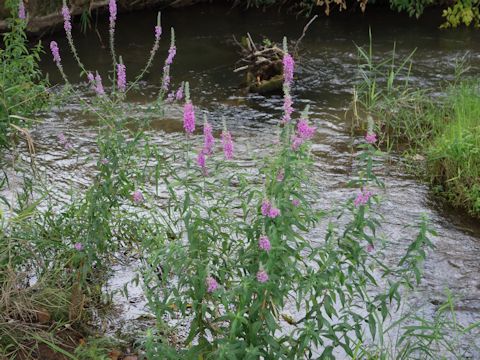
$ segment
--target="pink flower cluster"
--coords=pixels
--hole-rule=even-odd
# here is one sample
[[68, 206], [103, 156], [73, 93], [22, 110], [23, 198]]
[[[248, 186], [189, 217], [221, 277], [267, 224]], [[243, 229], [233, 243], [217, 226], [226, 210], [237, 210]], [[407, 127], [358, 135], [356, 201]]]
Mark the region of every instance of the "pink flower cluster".
[[70, 36], [72, 28], [71, 21], [71, 16], [69, 8], [65, 5], [62, 8], [62, 14], [64, 21], [64, 28], [67, 34], [67, 36]]
[[261, 212], [263, 216], [266, 216], [270, 218], [275, 218], [279, 216], [280, 214], [280, 210], [277, 208], [273, 207], [269, 200], [265, 199], [262, 203], [261, 208]]
[[267, 273], [263, 270], [259, 270], [256, 275], [257, 281], [261, 282], [259, 283], [264, 283], [268, 281], [269, 277]]
[[358, 192], [358, 194], [354, 201], [354, 204], [356, 207], [367, 204], [369, 200], [373, 195], [373, 193], [364, 189], [363, 188], [359, 194]]
[[19, 19], [25, 20], [26, 18], [26, 11], [25, 7], [24, 2], [23, 0], [20, 0], [18, 10], [18, 15]]
[[374, 132], [370, 132], [366, 134], [365, 139], [367, 143], [372, 144], [376, 143], [377, 141], [377, 136]]
[[193, 133], [195, 129], [195, 115], [194, 108], [193, 104], [189, 101], [187, 101], [184, 106], [184, 128], [187, 133], [189, 135]]
[[290, 54], [286, 53], [283, 58], [283, 63], [284, 81], [287, 86], [290, 86], [293, 80], [294, 67], [295, 63], [293, 58]]
[[155, 25], [155, 38], [156, 40], [160, 40], [161, 34], [162, 34], [162, 30], [161, 26], [157, 25], [156, 27]]
[[112, 29], [114, 28], [117, 16], [117, 5], [115, 0], [110, 0], [109, 3], [109, 7], [110, 19], [109, 17], [110, 25], [110, 29]]
[[95, 76], [91, 73], [88, 73], [87, 76], [88, 79], [91, 84], [91, 85], [94, 91], [95, 89], [96, 94], [100, 96], [105, 94], [104, 88], [103, 87], [102, 80], [101, 76], [97, 73]]
[[79, 242], [75, 243], [74, 246], [75, 250], [80, 251], [84, 250], [83, 249], [83, 244]]
[[144, 201], [144, 197], [141, 191], [139, 190], [135, 190], [132, 195], [132, 199], [134, 203], [138, 204]]
[[218, 283], [215, 278], [214, 278], [210, 276], [206, 279], [207, 292], [210, 293], [211, 293], [217, 290], [219, 286]]
[[61, 59], [57, 42], [53, 41], [51, 41], [50, 46], [51, 51], [53, 58], [53, 59], [57, 66], [60, 66], [61, 64]]
[[285, 94], [284, 99], [284, 103], [283, 107], [284, 113], [283, 120], [282, 118], [283, 123], [286, 123], [290, 122], [291, 118], [291, 114], [293, 113], [293, 108], [292, 106], [293, 104], [291, 96], [289, 94]]
[[118, 64], [117, 65], [117, 84], [119, 91], [124, 92], [126, 89], [126, 83], [127, 85], [126, 78], [126, 67], [124, 64], [120, 63]]
[[265, 251], [268, 252], [270, 251], [271, 247], [270, 241], [268, 237], [264, 235], [261, 235], [259, 239], [258, 245], [260, 249]]
[[203, 149], [207, 155], [211, 155], [213, 153], [214, 143], [215, 142], [212, 131], [212, 126], [207, 122], [209, 121], [205, 121], [203, 130], [204, 140], [204, 145]]
[[304, 119], [300, 119], [297, 124], [296, 134], [295, 135], [293, 139], [292, 145], [292, 149], [296, 150], [306, 141], [312, 139], [315, 133], [316, 129], [316, 127], [310, 126], [309, 127], [308, 120]]
[[231, 134], [228, 130], [224, 130], [221, 135], [223, 148], [225, 159], [229, 160], [233, 159], [233, 156], [234, 146]]
[[61, 134], [58, 134], [58, 140], [60, 144], [61, 145], [63, 146], [65, 150], [71, 150], [73, 147], [73, 145], [68, 141], [63, 133], [59, 133]]

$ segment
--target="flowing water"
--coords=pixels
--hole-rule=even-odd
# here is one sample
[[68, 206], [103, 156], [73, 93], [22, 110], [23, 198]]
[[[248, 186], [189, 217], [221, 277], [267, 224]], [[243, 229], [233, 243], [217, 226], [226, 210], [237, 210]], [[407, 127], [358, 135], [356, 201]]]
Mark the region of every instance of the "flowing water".
[[[346, 200], [353, 192], [345, 186], [355, 169], [351, 144], [355, 141], [350, 134], [350, 120], [345, 114], [352, 97], [352, 89], [357, 77], [358, 58], [355, 44], [368, 45], [370, 27], [372, 31], [375, 54], [380, 58], [388, 56], [395, 41], [398, 54], [405, 56], [415, 50], [412, 83], [419, 87], [435, 86], [441, 89], [442, 81], [453, 78], [455, 62], [468, 51], [473, 69], [480, 69], [480, 32], [472, 30], [441, 31], [437, 28], [439, 19], [428, 14], [419, 22], [389, 11], [371, 8], [366, 15], [346, 14], [329, 18], [320, 17], [310, 28], [302, 43], [293, 92], [295, 107], [299, 109], [310, 103], [313, 119], [318, 127], [313, 150], [316, 157], [317, 176], [316, 181], [322, 193], [317, 205], [323, 209]], [[280, 43], [284, 35], [291, 39], [299, 38], [306, 19], [271, 11], [267, 13], [256, 11], [245, 12], [222, 5], [201, 5], [183, 9], [168, 9], [162, 13], [162, 23], [164, 32], [160, 55], [138, 92], [128, 98], [135, 106], [134, 112], [140, 117], [145, 104], [153, 100], [161, 80], [162, 66], [169, 44], [169, 26], [176, 29], [177, 54], [172, 73], [173, 82], [190, 81], [194, 103], [207, 113], [216, 130], [221, 128], [221, 117], [225, 118], [237, 144], [238, 157], [248, 163], [252, 153], [262, 152], [262, 143], [271, 141], [282, 109], [282, 98], [278, 96], [246, 95], [239, 86], [243, 75], [232, 73], [239, 56], [233, 37], [239, 39], [249, 31], [255, 40], [265, 37]], [[428, 314], [444, 299], [447, 288], [460, 297], [456, 304], [457, 316], [463, 322], [480, 320], [480, 224], [459, 211], [444, 207], [431, 196], [428, 187], [406, 174], [398, 155], [393, 154], [384, 164], [383, 178], [387, 185], [380, 211], [385, 215], [383, 232], [390, 243], [388, 252], [394, 259], [398, 248], [404, 248], [415, 234], [415, 230], [404, 227], [415, 223], [422, 213], [427, 213], [439, 235], [433, 239], [436, 248], [430, 252], [425, 265], [425, 278], [414, 299]], [[57, 142], [57, 134], [63, 132], [83, 154], [94, 152], [94, 128], [91, 120], [80, 112], [78, 103], [47, 114], [33, 134], [37, 147], [37, 160], [41, 167], [53, 174], [58, 185], [88, 184], [89, 167], [79, 168]], [[148, 56], [152, 43], [156, 14], [152, 10], [119, 15], [116, 38], [117, 53], [123, 57], [130, 78], [138, 73]], [[111, 59], [108, 49], [106, 19], [99, 19], [99, 32], [73, 33], [79, 52], [87, 68], [96, 69], [107, 79]], [[167, 117], [154, 122], [154, 134], [157, 141], [165, 146], [181, 141], [181, 111], [173, 105], [167, 111]], [[67, 53], [67, 45], [61, 33], [43, 37], [46, 46], [52, 38], [59, 42], [67, 75], [78, 82], [78, 69]], [[139, 289], [133, 289], [135, 301], [122, 301], [124, 317], [131, 320], [144, 313], [144, 300]], [[123, 286], [123, 281], [131, 277], [131, 269], [119, 267], [119, 273], [110, 284], [113, 288]], [[53, 83], [61, 80], [48, 55], [42, 64]], [[319, 241], [322, 231], [318, 229], [311, 234], [312, 241]]]

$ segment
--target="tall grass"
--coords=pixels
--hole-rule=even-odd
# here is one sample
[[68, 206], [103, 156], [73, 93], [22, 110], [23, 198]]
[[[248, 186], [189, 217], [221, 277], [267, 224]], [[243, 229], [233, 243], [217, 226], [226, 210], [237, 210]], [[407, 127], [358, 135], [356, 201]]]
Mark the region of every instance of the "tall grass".
[[474, 215], [480, 216], [480, 89], [478, 81], [468, 81], [455, 86], [450, 89], [444, 104], [448, 118], [444, 126], [439, 130], [426, 149], [427, 159], [427, 174], [432, 183], [439, 185], [443, 194], [452, 204], [466, 208]]

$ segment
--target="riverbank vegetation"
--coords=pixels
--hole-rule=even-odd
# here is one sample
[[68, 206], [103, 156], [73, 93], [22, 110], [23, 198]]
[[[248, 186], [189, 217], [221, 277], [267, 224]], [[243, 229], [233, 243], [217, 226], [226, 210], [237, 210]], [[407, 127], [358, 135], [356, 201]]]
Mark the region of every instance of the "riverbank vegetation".
[[[443, 197], [452, 205], [466, 209], [474, 216], [480, 216], [480, 164], [479, 160], [480, 146], [479, 136], [480, 122], [480, 85], [478, 80], [465, 77], [466, 65], [462, 62], [458, 63], [453, 81], [445, 81], [443, 92], [440, 96], [435, 89], [419, 89], [411, 82], [410, 75], [412, 70], [414, 53], [400, 60], [393, 50], [391, 59], [373, 62], [373, 48], [368, 49], [359, 48], [361, 62], [360, 67], [361, 82], [356, 88], [354, 102], [366, 111], [364, 118], [373, 117], [376, 123], [376, 127], [381, 134], [381, 144], [389, 149], [405, 150], [407, 155], [416, 162], [423, 162], [424, 171], [422, 177], [430, 183], [435, 192]], [[415, 166], [417, 175], [419, 174], [417, 165]]]
[[[430, 8], [438, 9], [439, 17], [441, 16], [438, 26], [442, 28], [456, 28], [460, 26], [473, 27], [480, 27], [480, 0], [455, 0], [447, 2], [439, 0], [378, 0], [374, 1], [360, 0], [355, 1], [339, 0], [326, 0], [322, 1], [314, 0], [227, 0], [234, 6], [246, 8], [257, 7], [269, 11], [274, 8], [279, 8], [297, 15], [310, 16], [316, 13], [323, 14], [327, 16], [348, 11], [355, 11], [366, 12], [371, 7], [387, 7], [394, 11], [407, 14], [411, 17], [420, 18], [425, 11]], [[58, 15], [62, 4], [62, 0], [39, 1], [31, 0], [26, 3], [26, 9], [29, 15], [28, 27], [33, 33], [55, 25], [62, 20]], [[140, 2], [120, 2], [119, 7], [126, 11], [130, 11], [142, 8], [175, 6], [173, 7], [191, 6], [206, 0], [145, 0]], [[70, 3], [70, 9], [73, 14], [82, 16], [80, 20], [83, 28], [89, 24], [93, 9], [102, 11], [106, 4], [104, 0], [89, 0]], [[13, 0], [6, 0], [7, 7], [2, 8], [0, 3], [0, 28], [5, 28], [6, 24], [2, 23], [1, 19], [5, 19], [8, 15], [8, 4], [17, 2]]]
[[[164, 35], [160, 17], [151, 32], [152, 48], [144, 70], [132, 75], [115, 48], [117, 3], [109, 0], [109, 27], [112, 68], [107, 75], [85, 67], [75, 48], [70, 11], [66, 5], [61, 9], [66, 37], [83, 79], [93, 96], [83, 97], [65, 75], [62, 58], [66, 50], [53, 41], [49, 45], [51, 56], [65, 82], [62, 92], [51, 92], [51, 100], [79, 102], [81, 112], [94, 118], [95, 151], [85, 151], [64, 133], [55, 134], [66, 157], [80, 168], [87, 168], [90, 176], [82, 187], [71, 187], [65, 195], [52, 177], [40, 172], [33, 156], [29, 163], [20, 155], [27, 149], [17, 142], [9, 142], [2, 153], [2, 161], [11, 156], [16, 161], [1, 174], [0, 255], [0, 357], [10, 359], [127, 359], [126, 348], [130, 347], [130, 358], [156, 359], [334, 359], [340, 356], [355, 359], [437, 359], [445, 354], [458, 358], [470, 357], [478, 324], [463, 325], [456, 321], [452, 295], [428, 319], [408, 307], [409, 295], [421, 282], [423, 262], [434, 247], [431, 238], [436, 235], [425, 215], [407, 226], [415, 228], [417, 235], [400, 245], [383, 232], [380, 202], [387, 189], [378, 174], [382, 153], [377, 147], [379, 135], [370, 121], [358, 147], [357, 170], [342, 203], [321, 211], [314, 205], [324, 190], [316, 187], [311, 142], [317, 126], [309, 117], [309, 106], [296, 116], [291, 90], [295, 80], [295, 60], [290, 54], [287, 39], [282, 46], [283, 114], [276, 127], [263, 137], [264, 156], [252, 160], [253, 166], [247, 169], [238, 162], [235, 136], [224, 123], [216, 136], [208, 113], [202, 118], [189, 82], [176, 83], [170, 71], [175, 62], [177, 46], [173, 29], [169, 30], [170, 45], [163, 64], [161, 85], [145, 112], [136, 117], [126, 95], [137, 90], [143, 74], [148, 72]], [[93, 324], [99, 308], [111, 306], [113, 297], [107, 285], [114, 264], [119, 261], [136, 261], [139, 270], [132, 283], [141, 283], [154, 324], [126, 345], [105, 335]], [[155, 142], [151, 121], [162, 116], [166, 103], [183, 107], [183, 139], [168, 148]], [[16, 119], [27, 96], [5, 91], [10, 117]], [[35, 56], [22, 83], [29, 89], [47, 85], [38, 75]], [[19, 71], [23, 56], [1, 63], [7, 74]], [[388, 246], [398, 246], [399, 257], [386, 263], [384, 253]], [[306, 236], [321, 225], [323, 237], [313, 244]], [[474, 121], [459, 111], [456, 115], [462, 124]], [[19, 10], [16, 22], [26, 21], [24, 13]], [[128, 281], [120, 293], [128, 298]], [[10, 31], [22, 34], [23, 28], [12, 26]], [[445, 136], [456, 131], [454, 125]]]

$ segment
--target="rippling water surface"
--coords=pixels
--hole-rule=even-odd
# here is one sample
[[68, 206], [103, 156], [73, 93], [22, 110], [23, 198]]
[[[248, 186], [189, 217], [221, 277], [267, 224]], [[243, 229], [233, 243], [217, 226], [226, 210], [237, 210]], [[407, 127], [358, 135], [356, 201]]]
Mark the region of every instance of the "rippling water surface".
[[[316, 180], [322, 195], [317, 205], [324, 208], [343, 201], [353, 193], [345, 185], [355, 168], [348, 117], [344, 116], [351, 99], [358, 61], [355, 45], [368, 45], [368, 28], [372, 29], [375, 54], [380, 58], [388, 56], [395, 41], [398, 54], [404, 57], [415, 49], [412, 83], [419, 87], [436, 86], [441, 90], [442, 81], [453, 78], [455, 62], [468, 51], [473, 69], [478, 69], [480, 64], [480, 32], [472, 30], [442, 31], [437, 29], [438, 19], [426, 17], [421, 23], [392, 12], [372, 9], [365, 15], [351, 15], [317, 19], [302, 42], [293, 93], [296, 109], [311, 104], [312, 118], [319, 128], [313, 149], [316, 158], [317, 176]], [[128, 99], [135, 105], [134, 112], [140, 117], [145, 104], [153, 100], [160, 82], [162, 65], [168, 48], [167, 30], [171, 25], [176, 29], [177, 55], [173, 68], [174, 85], [186, 80], [191, 82], [193, 102], [207, 112], [215, 128], [221, 129], [221, 118], [225, 117], [237, 143], [238, 157], [247, 160], [257, 145], [271, 140], [282, 109], [281, 96], [246, 95], [239, 87], [242, 77], [232, 72], [239, 55], [232, 36], [238, 39], [249, 31], [256, 40], [264, 36], [279, 43], [284, 35], [292, 39], [298, 38], [306, 20], [272, 10], [267, 13], [258, 11], [244, 12], [224, 6], [208, 5], [176, 10], [170, 9], [163, 12], [162, 21], [164, 32], [160, 55], [139, 91]], [[435, 250], [431, 251], [425, 265], [425, 279], [414, 298], [429, 313], [444, 299], [446, 287], [461, 297], [457, 303], [457, 314], [462, 321], [480, 320], [480, 224], [462, 213], [445, 207], [432, 198], [427, 187], [406, 174], [397, 155], [393, 154], [384, 164], [382, 175], [387, 186], [380, 211], [385, 215], [383, 232], [390, 243], [387, 252], [394, 260], [399, 248], [405, 248], [417, 230], [404, 227], [415, 222], [422, 213], [427, 213], [439, 235], [434, 238]], [[44, 121], [34, 132], [40, 166], [55, 174], [55, 181], [66, 186], [88, 184], [89, 167], [80, 168], [56, 142], [56, 135], [63, 131], [84, 155], [94, 151], [95, 129], [91, 120], [79, 111], [78, 103], [45, 115]], [[117, 53], [123, 56], [129, 77], [139, 72], [150, 51], [156, 15], [152, 10], [120, 15], [117, 27]], [[106, 29], [99, 24], [99, 31], [86, 34], [74, 33], [75, 41], [87, 68], [96, 69], [107, 79], [111, 60]], [[154, 137], [167, 147], [181, 140], [181, 110], [173, 106], [167, 110], [167, 117], [154, 122]], [[67, 44], [59, 33], [51, 36], [59, 42], [67, 74], [76, 82], [78, 70], [67, 53]], [[53, 82], [59, 81], [58, 74], [47, 56], [42, 64]], [[320, 228], [310, 234], [312, 241], [319, 241], [322, 232]], [[138, 305], [127, 303], [127, 307], [144, 306], [139, 299]]]

